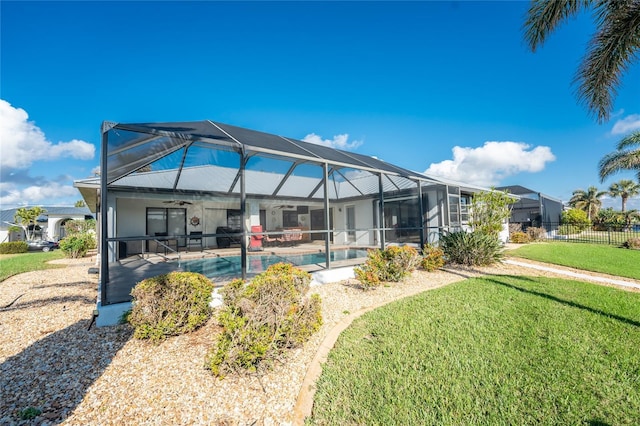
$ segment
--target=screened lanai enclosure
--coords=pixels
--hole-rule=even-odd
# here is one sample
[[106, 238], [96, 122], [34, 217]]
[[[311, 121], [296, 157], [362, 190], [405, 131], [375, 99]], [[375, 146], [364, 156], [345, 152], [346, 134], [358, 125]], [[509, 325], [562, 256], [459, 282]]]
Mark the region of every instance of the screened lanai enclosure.
[[130, 301], [130, 289], [141, 279], [174, 270], [199, 271], [220, 283], [236, 277], [247, 277], [261, 272], [274, 262], [289, 262], [311, 272], [363, 263], [369, 248], [384, 248], [390, 244], [411, 244], [417, 247], [434, 240], [445, 230], [459, 228], [466, 220], [469, 190], [410, 171], [373, 157], [211, 121], [142, 124], [102, 123], [101, 177], [75, 182], [88, 205], [98, 211], [100, 234], [100, 305], [106, 305]]

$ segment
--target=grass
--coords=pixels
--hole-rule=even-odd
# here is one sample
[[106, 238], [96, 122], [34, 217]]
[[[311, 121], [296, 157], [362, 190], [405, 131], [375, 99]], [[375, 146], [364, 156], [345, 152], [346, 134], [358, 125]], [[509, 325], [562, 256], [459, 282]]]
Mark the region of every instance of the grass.
[[517, 257], [555, 264], [590, 271], [603, 273], [636, 279], [640, 279], [640, 251], [636, 250], [624, 249], [606, 245], [574, 243], [551, 242], [553, 243], [540, 243], [528, 244], [514, 250], [510, 250], [505, 253], [511, 257]]
[[640, 424], [640, 294], [574, 281], [536, 277], [493, 276], [468, 280], [397, 302], [371, 312], [356, 320], [341, 336], [331, 353], [318, 381], [314, 409], [308, 424], [362, 424], [383, 425], [434, 424], [442, 425], [579, 424]]
[[65, 254], [60, 250], [55, 250], [50, 252], [31, 252], [19, 254], [4, 255], [0, 255], [0, 282], [1, 282], [14, 275], [30, 271], [62, 267], [64, 266], [50, 264], [46, 263], [52, 260], [63, 258]]
[[620, 246], [630, 238], [635, 237], [640, 237], [640, 233], [629, 231], [622, 232], [614, 231], [598, 231], [586, 230], [575, 234], [567, 235], [568, 239], [574, 242], [609, 244]]

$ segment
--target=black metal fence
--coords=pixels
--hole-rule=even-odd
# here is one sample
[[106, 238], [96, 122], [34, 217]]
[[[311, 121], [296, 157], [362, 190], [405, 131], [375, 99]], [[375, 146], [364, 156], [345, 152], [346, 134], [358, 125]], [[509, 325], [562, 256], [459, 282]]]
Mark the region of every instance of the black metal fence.
[[640, 224], [618, 225], [597, 224], [593, 225], [577, 224], [555, 223], [547, 222], [538, 227], [531, 226], [527, 224], [510, 224], [510, 235], [519, 230], [527, 234], [534, 240], [547, 240], [588, 243], [607, 244], [621, 246], [631, 238], [640, 238]]

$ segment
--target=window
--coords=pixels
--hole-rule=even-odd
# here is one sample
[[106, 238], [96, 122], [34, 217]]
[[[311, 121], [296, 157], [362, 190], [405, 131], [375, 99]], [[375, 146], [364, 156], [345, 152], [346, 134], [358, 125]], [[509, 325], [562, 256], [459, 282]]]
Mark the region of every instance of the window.
[[[146, 215], [146, 219], [147, 235], [153, 236], [157, 233], [165, 233], [170, 236], [186, 235], [186, 209], [182, 208], [147, 208]], [[178, 245], [181, 247], [185, 246], [185, 238], [178, 238]]]
[[456, 226], [460, 225], [460, 197], [456, 195], [452, 195], [450, 194], [448, 199], [449, 201], [449, 217], [451, 226]]
[[240, 210], [233, 210], [229, 209], [227, 212], [227, 227], [235, 231], [239, 231], [243, 229], [242, 222], [242, 216]]
[[299, 226], [298, 219], [298, 214], [297, 210], [291, 211], [287, 210], [283, 210], [283, 227], [295, 227]]
[[471, 205], [470, 197], [467, 195], [463, 195], [465, 196], [460, 196], [460, 218], [462, 223], [464, 224], [468, 223], [469, 219], [469, 213], [470, 203]]

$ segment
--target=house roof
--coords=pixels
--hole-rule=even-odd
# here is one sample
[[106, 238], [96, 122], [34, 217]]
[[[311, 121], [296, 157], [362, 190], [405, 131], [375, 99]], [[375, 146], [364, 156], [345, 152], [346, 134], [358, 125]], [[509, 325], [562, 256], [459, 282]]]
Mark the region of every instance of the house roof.
[[527, 198], [537, 200], [543, 198], [562, 203], [562, 201], [553, 197], [546, 195], [534, 190], [518, 185], [512, 185], [508, 186], [503, 186], [495, 188], [501, 190], [506, 190], [513, 194], [518, 195], [523, 198]]
[[[47, 211], [38, 217], [37, 222], [47, 222], [49, 215], [74, 217], [77, 216], [93, 216], [93, 214], [88, 207], [52, 206], [43, 206], [41, 207]], [[11, 209], [0, 210], [0, 228], [6, 229], [10, 226], [7, 222], [13, 223], [15, 214], [18, 208], [13, 208]], [[24, 207], [29, 208], [29, 205]]]

